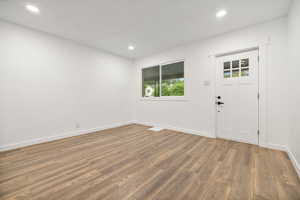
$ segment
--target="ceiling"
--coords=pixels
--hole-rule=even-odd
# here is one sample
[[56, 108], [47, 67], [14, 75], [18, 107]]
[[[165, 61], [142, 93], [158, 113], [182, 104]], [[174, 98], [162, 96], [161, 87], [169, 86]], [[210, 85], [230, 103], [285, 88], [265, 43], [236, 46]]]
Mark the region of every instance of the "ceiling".
[[[35, 15], [28, 12], [24, 7], [27, 1], [23, 0], [0, 0], [0, 18], [69, 39], [119, 55], [130, 58], [139, 58], [165, 50], [185, 43], [210, 37], [254, 24], [261, 23], [279, 17], [287, 15], [290, 2], [290, 0], [32, 0], [29, 2], [37, 6], [41, 11], [39, 15]], [[215, 15], [218, 10], [224, 8], [228, 11], [228, 15], [222, 19], [216, 19]], [[130, 51], [126, 48], [131, 44], [137, 48], [133, 51]]]

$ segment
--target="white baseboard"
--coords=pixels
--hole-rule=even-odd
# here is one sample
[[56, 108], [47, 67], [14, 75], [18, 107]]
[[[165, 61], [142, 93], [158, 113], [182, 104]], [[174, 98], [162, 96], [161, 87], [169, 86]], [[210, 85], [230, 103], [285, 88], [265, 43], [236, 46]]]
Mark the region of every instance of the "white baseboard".
[[290, 149], [286, 146], [274, 144], [260, 144], [261, 147], [277, 150], [283, 151], [287, 153], [299, 177], [300, 177], [300, 165], [297, 161], [295, 156]]
[[295, 156], [289, 148], [287, 148], [287, 151], [286, 151], [295, 169], [299, 177], [300, 177], [300, 165], [297, 161]]
[[288, 148], [287, 147], [283, 145], [273, 144], [263, 144], [265, 143], [258, 145], [265, 148], [267, 148], [275, 150], [283, 151], [287, 152], [288, 150]]
[[248, 140], [234, 138], [226, 137], [223, 138], [219, 137], [218, 138], [226, 140], [229, 140], [237, 142], [244, 143], [248, 144], [257, 145], [257, 143], [246, 141]]
[[40, 138], [29, 140], [24, 141], [17, 143], [10, 144], [6, 145], [0, 146], [0, 152], [5, 151], [11, 150], [15, 149], [32, 145], [37, 144], [48, 142], [52, 141], [69, 137], [81, 135], [90, 133], [107, 129], [126, 125], [136, 123], [133, 121], [127, 121], [129, 122], [113, 123], [115, 124], [106, 125], [94, 128], [84, 130], [80, 130], [62, 133], [63, 134], [57, 134], [52, 136]]
[[207, 137], [212, 138], [216, 138], [213, 136], [209, 133], [202, 131], [195, 130], [183, 128], [176, 127], [168, 125], [156, 124], [158, 123], [145, 122], [135, 121], [135, 123], [144, 125], [148, 126], [159, 127], [164, 129], [168, 129], [172, 130], [186, 133], [195, 135]]

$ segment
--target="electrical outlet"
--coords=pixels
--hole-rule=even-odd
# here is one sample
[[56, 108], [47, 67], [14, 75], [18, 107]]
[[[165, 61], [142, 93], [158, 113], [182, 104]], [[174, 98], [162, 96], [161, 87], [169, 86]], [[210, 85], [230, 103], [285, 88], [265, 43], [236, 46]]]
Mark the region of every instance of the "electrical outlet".
[[76, 122], [75, 125], [75, 126], [77, 129], [80, 128], [80, 124]]

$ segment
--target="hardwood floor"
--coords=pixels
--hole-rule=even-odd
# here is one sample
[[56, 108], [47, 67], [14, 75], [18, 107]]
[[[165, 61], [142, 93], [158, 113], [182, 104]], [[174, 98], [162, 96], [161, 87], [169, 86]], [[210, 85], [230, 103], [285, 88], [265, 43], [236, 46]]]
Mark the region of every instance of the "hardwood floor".
[[15, 200], [19, 199], [76, 200], [103, 200], [107, 199], [118, 200], [144, 200], [148, 199], [163, 200], [175, 200], [179, 199], [186, 200], [221, 200], [225, 199], [236, 200], [300, 200], [300, 181], [286, 153], [262, 148], [252, 145], [191, 135], [168, 130], [157, 132], [146, 130], [148, 127], [140, 125], [129, 125], [95, 133], [74, 137], [0, 153], [0, 199]]

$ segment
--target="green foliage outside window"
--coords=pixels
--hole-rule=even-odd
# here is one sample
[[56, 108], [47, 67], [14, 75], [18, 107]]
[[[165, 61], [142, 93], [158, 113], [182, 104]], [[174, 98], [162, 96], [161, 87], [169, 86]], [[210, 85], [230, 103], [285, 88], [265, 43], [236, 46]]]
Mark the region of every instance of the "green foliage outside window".
[[162, 81], [162, 96], [184, 96], [184, 82], [185, 81], [176, 79], [174, 80], [166, 80]]

